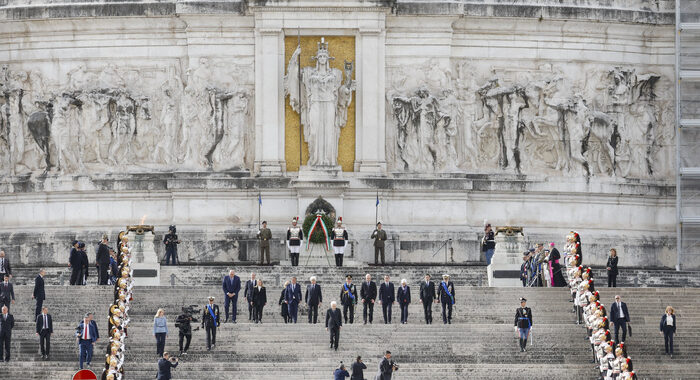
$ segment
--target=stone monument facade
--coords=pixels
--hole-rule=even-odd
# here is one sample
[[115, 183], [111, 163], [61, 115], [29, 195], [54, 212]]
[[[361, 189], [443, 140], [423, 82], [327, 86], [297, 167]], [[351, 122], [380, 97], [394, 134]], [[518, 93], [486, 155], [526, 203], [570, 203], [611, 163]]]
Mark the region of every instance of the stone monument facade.
[[[313, 0], [202, 2], [113, 3], [11, 0], [0, 5], [3, 39], [0, 43], [0, 245], [18, 262], [63, 263], [69, 240], [113, 233], [147, 213], [158, 234], [172, 224], [178, 224], [181, 260], [205, 262], [255, 261], [258, 215], [268, 221], [274, 235], [273, 260], [287, 257], [281, 240], [288, 220], [321, 195], [332, 204], [347, 226], [356, 261], [373, 261], [371, 231], [380, 219], [391, 238], [386, 249], [389, 262], [475, 262], [483, 260], [478, 244], [485, 218], [495, 226], [523, 225], [530, 241], [556, 240], [573, 228], [582, 234], [591, 264], [603, 264], [608, 247], [617, 247], [621, 266], [671, 266], [675, 264], [674, 82], [673, 1], [516, 1], [505, 4], [476, 1], [374, 0], [329, 1]], [[287, 103], [301, 119], [304, 143], [309, 149], [308, 161], [288, 166]], [[354, 45], [353, 57], [343, 57], [343, 67], [329, 65], [332, 38], [345, 38]], [[303, 53], [285, 56], [291, 40], [314, 38], [316, 46], [312, 67]], [[351, 131], [354, 151], [343, 171], [338, 170], [342, 132]], [[448, 241], [450, 254], [436, 254]]]

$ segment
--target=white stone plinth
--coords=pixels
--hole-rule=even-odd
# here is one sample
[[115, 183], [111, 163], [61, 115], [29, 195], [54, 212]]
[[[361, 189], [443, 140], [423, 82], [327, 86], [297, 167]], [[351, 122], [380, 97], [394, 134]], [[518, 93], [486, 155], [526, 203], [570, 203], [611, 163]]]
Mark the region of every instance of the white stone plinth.
[[134, 271], [134, 284], [138, 286], [156, 286], [160, 285], [160, 263], [154, 248], [155, 235], [151, 232], [147, 231], [139, 235], [134, 231], [129, 231], [127, 235], [130, 243], [132, 256], [132, 267]]
[[502, 233], [498, 233], [495, 237], [496, 246], [491, 265], [487, 266], [489, 286], [503, 287], [516, 286], [522, 286], [519, 276], [520, 266], [522, 262], [522, 254], [527, 248], [527, 243], [525, 237], [520, 233], [509, 235]]

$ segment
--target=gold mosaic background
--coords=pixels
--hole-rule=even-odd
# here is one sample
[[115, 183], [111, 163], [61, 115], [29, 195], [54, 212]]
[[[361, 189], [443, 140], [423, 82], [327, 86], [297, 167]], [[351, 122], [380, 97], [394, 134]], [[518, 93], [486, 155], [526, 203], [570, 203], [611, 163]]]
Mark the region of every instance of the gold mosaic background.
[[[300, 166], [299, 159], [299, 137], [302, 130], [299, 121], [299, 114], [294, 111], [289, 104], [289, 98], [285, 97], [285, 158], [287, 171], [298, 171]], [[348, 109], [347, 123], [341, 130], [338, 151], [338, 162], [343, 171], [350, 172], [354, 170], [355, 152], [355, 92], [353, 92], [352, 101]], [[330, 66], [343, 71], [344, 60], [355, 61], [355, 36], [323, 36], [328, 44], [328, 48], [331, 56], [336, 58], [330, 61]], [[315, 61], [310, 59], [317, 53], [317, 43], [321, 41], [321, 36], [301, 36], [301, 52], [300, 63], [302, 67], [315, 66]], [[293, 53], [297, 46], [297, 36], [285, 36], [285, 70]], [[306, 164], [308, 160], [308, 145], [302, 138], [302, 164]], [[355, 80], [356, 65], [352, 75]]]

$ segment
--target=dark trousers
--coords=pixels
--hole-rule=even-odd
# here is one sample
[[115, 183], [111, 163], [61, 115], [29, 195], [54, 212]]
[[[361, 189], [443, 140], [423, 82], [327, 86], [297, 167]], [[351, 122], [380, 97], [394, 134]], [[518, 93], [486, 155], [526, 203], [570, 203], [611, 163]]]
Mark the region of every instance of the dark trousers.
[[[178, 261], [177, 254], [177, 249], [175, 248], [166, 248], [165, 261], [165, 265], [176, 265]], [[172, 261], [172, 264], [169, 263]]]
[[264, 259], [266, 259], [268, 265], [269, 263], [270, 265], [270, 250], [269, 246], [265, 247], [261, 246], [260, 249], [260, 265], [263, 265], [264, 263]]
[[608, 271], [607, 275], [608, 277], [608, 287], [616, 287], [616, 282], [617, 274], [610, 273], [613, 271]]
[[261, 322], [262, 318], [264, 305], [254, 305], [255, 313], [255, 321], [257, 322]]
[[247, 300], [248, 307], [249, 313], [249, 320], [254, 320], [254, 307], [251, 302], [250, 300]]
[[46, 355], [46, 356], [50, 355], [50, 338], [51, 334], [50, 334], [48, 329], [44, 329], [39, 333], [40, 341], [40, 346], [42, 355]]
[[382, 303], [382, 310], [384, 319], [384, 323], [391, 323], [391, 313], [392, 305], [391, 301], [386, 303]]
[[[180, 352], [187, 352], [189, 348], [192, 337], [192, 334], [185, 334], [181, 332], [179, 334], [179, 346]], [[183, 351], [183, 340], [185, 340], [186, 338], [186, 343]]]
[[72, 270], [70, 280], [70, 285], [82, 285], [82, 273], [81, 268], [77, 268], [73, 267]]
[[290, 322], [296, 323], [297, 321], [298, 307], [298, 302], [292, 302], [288, 303], [288, 310]]
[[664, 336], [665, 352], [668, 353], [673, 354], [673, 335], [674, 335], [673, 331], [672, 326], [664, 326], [663, 331]]
[[85, 363], [90, 364], [91, 362], [93, 351], [94, 346], [91, 340], [87, 340], [79, 339], [79, 369], [83, 369]]
[[375, 247], [375, 264], [378, 264], [379, 257], [381, 257], [381, 262], [383, 266], [385, 263], [385, 248], [383, 247]]
[[423, 301], [424, 315], [426, 323], [427, 324], [433, 323], [432, 322], [432, 300], [425, 300]]
[[101, 285], [107, 285], [109, 277], [108, 273], [108, 269], [109, 265], [107, 264], [103, 264], [105, 265], [98, 265], [98, 284]]
[[[616, 321], [614, 321], [615, 338], [615, 342], [625, 342], [626, 338], [627, 330], [626, 322], [625, 319], [619, 319]], [[622, 330], [622, 339], [620, 340], [618, 335], [620, 327]]]
[[339, 341], [340, 329], [339, 327], [333, 327], [329, 329], [330, 335], [330, 346], [336, 349], [338, 348]]
[[335, 254], [335, 260], [336, 266], [341, 267], [342, 267], [343, 263], [343, 254]]
[[34, 319], [35, 321], [39, 314], [41, 314], [41, 310], [43, 305], [43, 299], [36, 299], [35, 315]]
[[450, 323], [452, 318], [452, 303], [448, 301], [442, 301], [442, 312], [443, 322], [446, 323]]
[[206, 330], [206, 343], [207, 349], [210, 349], [212, 345], [215, 345], [216, 339], [216, 333], [217, 327], [213, 324], [206, 324], [205, 328]]
[[225, 300], [224, 298], [225, 317], [227, 321], [229, 318], [229, 307], [230, 303], [232, 305], [232, 309], [231, 320], [235, 322], [236, 321], [237, 313], [237, 304], [238, 294], [237, 294], [233, 297], [228, 297], [228, 295], [224, 294]]
[[354, 304], [348, 304], [350, 305], [344, 304], [343, 306], [343, 310], [344, 322], [352, 324], [354, 321]]
[[407, 322], [408, 314], [408, 308], [409, 304], [407, 303], [402, 303], [404, 304], [400, 304], [401, 312], [401, 323], [405, 323]]
[[297, 252], [290, 252], [290, 258], [292, 267], [293, 266], [298, 266], [299, 262], [299, 253]]
[[156, 333], [155, 336], [156, 339], [157, 353], [161, 357], [163, 353], [165, 348], [166, 333]]
[[11, 336], [11, 332], [3, 332], [1, 333], [0, 334], [0, 360], [2, 360], [3, 358], [3, 354], [4, 352], [4, 360], [9, 362], [10, 358]]
[[364, 322], [370, 321], [368, 322], [372, 324], [373, 318], [373, 311], [374, 303], [371, 302], [371, 300], [366, 300], [363, 305], [363, 318]]
[[313, 323], [315, 324], [317, 323], [318, 313], [318, 305], [309, 305], [309, 309], [308, 320], [309, 323]]

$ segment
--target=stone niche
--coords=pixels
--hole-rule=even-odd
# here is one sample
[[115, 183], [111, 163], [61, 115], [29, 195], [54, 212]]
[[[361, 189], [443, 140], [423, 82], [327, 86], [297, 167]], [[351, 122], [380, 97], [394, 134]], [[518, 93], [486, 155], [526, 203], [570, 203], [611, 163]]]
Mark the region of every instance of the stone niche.
[[[673, 95], [674, 61], [667, 53], [674, 48], [673, 1], [519, 1], [506, 4], [471, 1], [289, 1], [169, 2], [122, 4], [14, 1], [0, 7], [2, 30], [13, 38], [0, 41], [0, 245], [17, 264], [65, 264], [71, 239], [85, 240], [93, 260], [95, 242], [104, 233], [116, 234], [121, 228], [146, 214], [155, 228], [155, 253], [163, 259], [162, 233], [175, 223], [182, 239], [179, 252], [182, 262], [252, 262], [256, 260], [258, 215], [267, 220], [273, 232], [272, 260], [288, 257], [282, 239], [289, 220], [320, 195], [332, 203], [351, 235], [351, 255], [357, 261], [374, 262], [371, 233], [378, 218], [389, 234], [386, 251], [388, 261], [462, 263], [483, 261], [479, 246], [485, 218], [495, 226], [524, 226], [529, 243], [544, 239], [562, 244], [564, 235], [573, 228], [583, 236], [587, 263], [603, 265], [608, 247], [618, 247], [621, 266], [675, 267], [675, 141]], [[289, 50], [298, 35], [310, 45], [320, 36], [352, 45], [354, 89], [347, 119], [355, 122], [340, 139], [344, 154], [338, 157], [343, 170], [327, 173], [297, 171], [299, 131], [289, 129], [284, 86]], [[700, 262], [686, 262], [684, 268], [700, 268]]]

